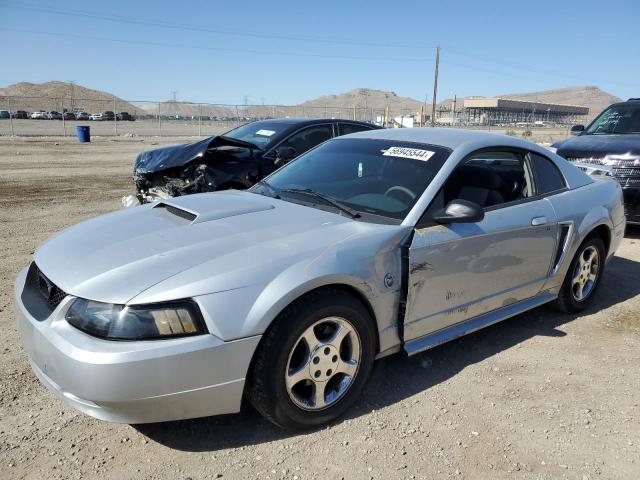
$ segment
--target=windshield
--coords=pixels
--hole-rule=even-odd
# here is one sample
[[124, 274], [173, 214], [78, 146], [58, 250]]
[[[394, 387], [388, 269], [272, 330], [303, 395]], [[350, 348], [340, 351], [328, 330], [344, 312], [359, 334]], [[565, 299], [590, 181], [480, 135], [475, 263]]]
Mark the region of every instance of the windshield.
[[[357, 139], [344, 138], [329, 141], [306, 153], [268, 177], [267, 182], [283, 198], [315, 202], [309, 195], [303, 196], [287, 190], [307, 189], [327, 196], [358, 212], [385, 217], [398, 221], [403, 220], [442, 166], [451, 152], [444, 147], [391, 140]], [[252, 191], [259, 191], [264, 187], [259, 184]]]
[[287, 129], [288, 125], [276, 122], [261, 121], [246, 124], [236, 128], [222, 135], [223, 136], [234, 139], [245, 141], [259, 147], [264, 150], [280, 133]]
[[592, 124], [587, 129], [584, 133], [589, 135], [608, 134], [625, 134], [640, 133], [640, 105], [617, 105], [608, 108], [596, 118]]

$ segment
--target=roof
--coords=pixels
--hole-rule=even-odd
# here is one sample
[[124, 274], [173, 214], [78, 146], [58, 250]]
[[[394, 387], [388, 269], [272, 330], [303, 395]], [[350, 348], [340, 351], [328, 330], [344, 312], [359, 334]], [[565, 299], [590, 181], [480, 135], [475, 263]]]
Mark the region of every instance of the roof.
[[488, 98], [482, 97], [464, 98], [464, 108], [504, 109], [548, 111], [575, 114], [583, 114], [585, 115], [589, 113], [589, 108], [584, 106], [542, 102], [538, 102], [495, 97]]
[[532, 143], [513, 137], [491, 132], [464, 129], [446, 128], [437, 128], [425, 127], [419, 128], [381, 129], [366, 131], [350, 134], [340, 138], [364, 138], [405, 141], [443, 146], [451, 149], [455, 149], [464, 144], [472, 142], [485, 142], [490, 145], [507, 145], [525, 148], [531, 148]]
[[324, 118], [317, 118], [295, 117], [289, 117], [287, 118], [278, 118], [270, 119], [258, 120], [252, 123], [259, 123], [263, 122], [267, 123], [274, 123], [278, 124], [289, 125], [305, 123], [312, 124], [316, 123], [337, 122], [337, 121], [344, 122], [364, 124], [375, 126], [366, 122], [350, 120], [351, 119]]

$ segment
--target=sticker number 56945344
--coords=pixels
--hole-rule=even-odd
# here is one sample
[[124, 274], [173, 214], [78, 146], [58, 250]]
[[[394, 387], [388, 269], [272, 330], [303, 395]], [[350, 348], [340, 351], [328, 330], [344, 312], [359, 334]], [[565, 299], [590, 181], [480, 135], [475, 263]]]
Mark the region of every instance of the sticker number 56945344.
[[414, 159], [419, 160], [426, 161], [430, 159], [436, 152], [426, 150], [394, 146], [390, 146], [383, 154], [385, 156], [391, 156]]

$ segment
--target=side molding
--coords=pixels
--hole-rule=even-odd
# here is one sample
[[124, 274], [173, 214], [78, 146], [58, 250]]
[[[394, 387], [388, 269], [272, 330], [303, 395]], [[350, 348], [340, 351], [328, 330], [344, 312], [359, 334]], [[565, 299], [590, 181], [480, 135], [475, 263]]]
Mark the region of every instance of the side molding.
[[555, 299], [557, 296], [548, 292], [543, 292], [534, 297], [522, 301], [459, 323], [441, 330], [405, 343], [404, 349], [409, 356], [437, 346], [481, 329], [529, 310], [549, 302]]

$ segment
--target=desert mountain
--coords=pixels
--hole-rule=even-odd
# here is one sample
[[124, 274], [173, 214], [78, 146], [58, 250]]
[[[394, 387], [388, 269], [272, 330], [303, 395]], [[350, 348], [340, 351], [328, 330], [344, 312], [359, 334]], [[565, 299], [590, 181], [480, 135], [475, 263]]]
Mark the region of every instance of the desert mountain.
[[[402, 97], [393, 92], [364, 88], [358, 88], [342, 94], [322, 96], [291, 107], [250, 106], [246, 108], [241, 106], [238, 111], [233, 107], [206, 105], [201, 107], [197, 104], [171, 100], [158, 103], [147, 103], [138, 107], [110, 93], [89, 88], [66, 82], [53, 81], [38, 84], [23, 82], [0, 88], [0, 96], [10, 97], [11, 110], [56, 110], [60, 111], [64, 108], [80, 107], [90, 113], [111, 110], [137, 113], [158, 114], [158, 104], [161, 115], [197, 116], [201, 114], [209, 116], [233, 116], [237, 114], [254, 117], [275, 116], [350, 117], [354, 105], [360, 109], [360, 115], [369, 116], [361, 110], [372, 110], [374, 114], [380, 115], [388, 105], [391, 115], [416, 113], [424, 103], [422, 101], [407, 97]], [[608, 105], [621, 100], [595, 86], [582, 86], [527, 93], [516, 93], [497, 95], [502, 98], [521, 100], [586, 106], [590, 108], [589, 118], [593, 118]], [[438, 110], [450, 110], [452, 99], [446, 99], [438, 103]], [[462, 109], [464, 97], [458, 97], [457, 108]], [[431, 106], [429, 102], [426, 111], [430, 111]], [[1, 109], [10, 106], [1, 105]]]
[[108, 110], [113, 111], [126, 111], [130, 113], [136, 113], [140, 109], [118, 97], [107, 92], [88, 88], [67, 82], [55, 81], [36, 83], [23, 82], [0, 88], [0, 96], [11, 97], [11, 110], [20, 110], [33, 111], [37, 110], [56, 111], [61, 111], [65, 108], [70, 110], [74, 107], [80, 108], [90, 113], [96, 113]]
[[300, 104], [301, 107], [319, 109], [326, 107], [331, 108], [342, 108], [346, 109], [351, 108], [355, 105], [361, 108], [372, 109], [379, 111], [383, 110], [388, 106], [391, 112], [395, 114], [404, 113], [414, 113], [418, 111], [423, 102], [412, 98], [398, 96], [395, 92], [391, 92], [365, 88], [357, 88], [346, 93], [335, 95], [327, 95], [311, 100], [306, 101]]

